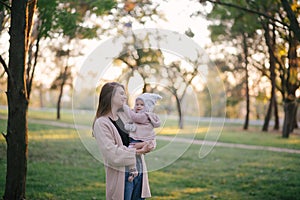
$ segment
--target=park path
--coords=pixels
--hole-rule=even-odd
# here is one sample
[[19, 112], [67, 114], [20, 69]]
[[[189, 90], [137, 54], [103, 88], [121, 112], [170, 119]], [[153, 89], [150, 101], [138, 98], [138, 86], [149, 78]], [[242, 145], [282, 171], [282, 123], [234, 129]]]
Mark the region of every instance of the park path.
[[[283, 148], [267, 146], [251, 145], [241, 144], [231, 143], [217, 142], [207, 141], [195, 139], [190, 139], [178, 137], [162, 136], [158, 135], [157, 138], [159, 140], [177, 142], [199, 145], [205, 145], [222, 147], [233, 148], [243, 149], [254, 150], [258, 150], [276, 152], [283, 152], [287, 153], [300, 154], [300, 150], [295, 149]], [[91, 126], [83, 125], [78, 125], [67, 123], [55, 121], [50, 121], [33, 119], [29, 119], [30, 122], [33, 123], [49, 125], [61, 127], [65, 128], [82, 129], [89, 129], [90, 127]]]

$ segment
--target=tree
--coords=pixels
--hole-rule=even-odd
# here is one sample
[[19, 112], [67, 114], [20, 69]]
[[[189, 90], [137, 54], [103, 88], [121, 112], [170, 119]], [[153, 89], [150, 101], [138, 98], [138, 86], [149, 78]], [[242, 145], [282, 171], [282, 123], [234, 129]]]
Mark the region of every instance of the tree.
[[178, 116], [178, 126], [181, 130], [183, 127], [183, 112], [181, 105], [188, 89], [195, 77], [199, 76], [199, 66], [203, 65], [204, 55], [201, 55], [199, 51], [195, 61], [190, 58], [184, 58], [192, 65], [192, 69], [190, 68], [184, 67], [180, 60], [176, 60], [168, 64], [164, 63], [164, 53], [159, 48], [149, 48], [151, 39], [154, 36], [158, 47], [164, 42], [164, 37], [146, 34], [142, 37], [136, 36], [134, 33], [128, 36], [132, 38], [132, 41], [125, 44], [122, 53], [115, 61], [116, 62], [120, 61], [127, 66], [123, 71], [121, 78], [129, 81], [136, 71], [143, 80], [143, 92], [152, 92], [151, 83], [153, 81], [162, 83], [168, 90], [175, 99]]
[[[104, 14], [108, 14], [108, 11], [115, 5], [114, 1], [110, 0], [82, 1], [73, 1], [69, 0], [59, 1], [54, 1], [50, 2], [45, 0], [40, 0], [38, 5], [39, 13], [38, 24], [41, 24], [39, 31], [40, 37], [47, 38], [55, 38], [59, 35], [68, 44], [77, 39], [90, 39], [98, 37], [97, 31], [101, 28], [96, 23], [91, 26], [85, 25], [84, 21], [89, 17], [93, 15], [100, 16]], [[57, 119], [60, 119], [61, 99], [63, 95], [64, 89], [66, 83], [70, 82], [71, 77], [69, 61], [71, 57], [75, 57], [81, 54], [75, 55], [70, 53], [75, 50], [68, 46], [67, 50], [62, 48], [65, 45], [60, 45], [61, 49], [57, 49], [56, 53], [61, 59], [65, 59], [66, 64], [57, 68], [61, 70], [58, 75], [54, 81], [53, 80], [52, 89], [57, 88], [59, 91], [57, 102]]]
[[[277, 63], [280, 67], [279, 70], [281, 81], [281, 89], [282, 97], [284, 101], [284, 109], [285, 113], [283, 126], [282, 137], [289, 137], [289, 133], [292, 131], [295, 126], [293, 122], [295, 121], [295, 110], [297, 110], [296, 94], [296, 90], [300, 87], [300, 82], [297, 77], [298, 77], [298, 70], [299, 66], [297, 59], [296, 49], [299, 42], [299, 22], [296, 20], [300, 12], [297, 5], [297, 1], [290, 2], [290, 3], [285, 0], [281, 0], [281, 4], [276, 1], [249, 1], [245, 1], [246, 4], [239, 4], [230, 2], [226, 2], [207, 0], [208, 1], [215, 4], [237, 9], [250, 13], [257, 15], [261, 22], [268, 20], [271, 21], [267, 24], [275, 25], [277, 34], [276, 33], [277, 38], [279, 36], [281, 40], [286, 41], [284, 47], [288, 46], [288, 52], [286, 56], [282, 55], [280, 59], [275, 58]], [[260, 9], [265, 5], [271, 5], [275, 3], [275, 10], [270, 11], [270, 7], [266, 7], [268, 11]], [[273, 48], [269, 53], [272, 60], [276, 53]], [[274, 77], [272, 77], [273, 83], [272, 84], [274, 88]], [[261, 25], [267, 27], [263, 22]], [[272, 49], [272, 46], [269, 46], [269, 50]], [[272, 71], [272, 76], [275, 74]], [[270, 44], [270, 41], [266, 41]], [[285, 31], [280, 31], [283, 29]], [[275, 15], [271, 15], [275, 13]]]
[[257, 24], [253, 19], [253, 15], [248, 15], [243, 12], [242, 11], [230, 8], [226, 8], [222, 7], [217, 4], [215, 4], [212, 11], [208, 16], [208, 19], [217, 19], [217, 24], [210, 25], [209, 28], [211, 31], [211, 37], [213, 41], [217, 41], [217, 40], [221, 41], [225, 39], [232, 40], [236, 40], [237, 46], [241, 46], [241, 52], [243, 67], [245, 72], [244, 81], [243, 79], [244, 84], [246, 100], [246, 112], [244, 124], [243, 129], [248, 129], [249, 122], [250, 108], [249, 82], [249, 56], [250, 58], [249, 51], [249, 47], [251, 46], [250, 39], [256, 36], [256, 29], [258, 28]]
[[148, 48], [149, 40], [150, 35], [146, 34], [144, 37], [138, 38], [134, 33], [130, 31], [131, 27], [131, 24], [125, 24], [129, 30], [127, 34], [123, 34], [127, 37], [127, 42], [123, 45], [123, 49], [118, 57], [114, 60], [117, 64], [119, 61], [127, 66], [123, 70], [123, 74], [119, 79], [125, 78], [128, 84], [129, 79], [134, 75], [135, 71], [140, 75], [143, 80], [144, 84], [143, 88], [143, 92], [150, 92], [148, 86], [147, 82], [147, 78], [152, 77], [150, 76], [157, 72], [157, 70], [162, 66], [164, 57], [161, 50]]
[[[35, 52], [35, 58], [32, 62], [32, 51], [33, 43], [37, 38], [33, 39], [31, 29], [33, 22], [33, 18], [36, 8], [37, 1], [36, 0], [20, 2], [13, 0], [10, 5], [6, 2], [1, 2], [6, 8], [10, 9], [11, 15], [9, 34], [10, 34], [9, 63], [7, 67], [5, 60], [0, 55], [0, 61], [7, 75], [7, 88], [8, 112], [7, 134], [3, 133], [7, 143], [7, 170], [4, 200], [25, 199], [27, 163], [28, 147], [27, 124], [27, 113], [34, 69], [36, 65], [36, 61], [38, 49]], [[50, 28], [46, 26], [45, 35]], [[26, 64], [27, 56], [29, 56], [29, 60]], [[1, 15], [0, 17], [1, 21], [4, 21]], [[39, 34], [38, 41], [41, 37], [39, 32]], [[31, 62], [34, 63], [32, 68]]]
[[7, 166], [5, 190], [3, 198], [5, 200], [14, 200], [25, 199], [26, 178], [27, 168], [28, 143], [27, 126], [27, 113], [29, 100], [28, 97], [28, 92], [25, 81], [26, 56], [27, 56], [34, 11], [35, 13], [36, 1], [34, 0], [29, 2], [27, 1], [20, 1], [12, 0], [11, 5], [5, 4], [11, 10], [11, 25], [9, 31], [10, 36], [9, 59], [8, 67], [1, 56], [1, 62], [7, 74], [7, 87], [8, 113], [7, 132], [4, 136], [7, 144]]
[[269, 122], [271, 117], [272, 111], [273, 106], [275, 111], [275, 113], [274, 111], [275, 117], [275, 122], [274, 129], [277, 130], [279, 129], [279, 121], [277, 104], [276, 89], [276, 59], [274, 54], [276, 46], [276, 41], [275, 28], [276, 27], [272, 26], [272, 32], [270, 29], [269, 19], [265, 25], [263, 22], [264, 34], [265, 40], [268, 47], [269, 60], [270, 68], [269, 66], [270, 76], [269, 76], [271, 83], [271, 95], [268, 109], [264, 122], [262, 129], [264, 131], [268, 131]]
[[[192, 65], [192, 69], [190, 70], [184, 67], [181, 61], [180, 60], [178, 61], [174, 61], [167, 65], [163, 68], [161, 68], [159, 75], [162, 80], [166, 80], [165, 83], [168, 87], [171, 93], [175, 98], [176, 100], [176, 104], [178, 115], [178, 127], [182, 130], [184, 126], [183, 119], [184, 111], [181, 106], [184, 98], [186, 94], [187, 90], [192, 84], [192, 82], [195, 78], [195, 77], [199, 76], [199, 69], [201, 65], [201, 63], [197, 63], [197, 61], [190, 61], [189, 65], [190, 64]], [[201, 58], [200, 54], [198, 57]]]
[[[56, 78], [52, 83], [50, 90], [58, 90], [59, 92], [58, 98], [57, 101], [57, 114], [56, 119], [60, 119], [61, 117], [60, 112], [61, 108], [62, 98], [64, 91], [64, 87], [69, 84], [71, 88], [72, 86], [72, 80], [71, 67], [72, 67], [69, 63], [71, 49], [67, 48], [66, 50], [63, 50], [62, 47], [53, 47], [54, 51], [55, 52], [56, 52], [55, 60], [56, 60], [55, 64], [60, 71], [59, 75]], [[67, 43], [70, 44], [70, 42]], [[71, 45], [66, 45], [69, 46]]]
[[297, 107], [296, 91], [300, 86], [300, 81], [298, 78], [298, 69], [300, 66], [298, 66], [297, 49], [298, 43], [295, 36], [290, 31], [289, 38], [288, 63], [289, 67], [287, 70], [287, 73], [285, 85], [286, 89], [286, 93], [284, 101], [284, 110], [285, 112], [283, 128], [282, 133], [282, 137], [287, 138], [288, 138], [290, 133], [294, 130], [295, 126], [294, 121], [296, 113]]

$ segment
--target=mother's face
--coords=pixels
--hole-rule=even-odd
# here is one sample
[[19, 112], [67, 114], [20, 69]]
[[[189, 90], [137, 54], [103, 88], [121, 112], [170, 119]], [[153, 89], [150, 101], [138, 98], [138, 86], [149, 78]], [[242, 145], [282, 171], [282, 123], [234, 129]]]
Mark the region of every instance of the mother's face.
[[112, 97], [112, 107], [117, 107], [118, 109], [121, 108], [126, 101], [127, 97], [123, 88], [121, 87], [117, 87], [114, 92], [113, 96]]

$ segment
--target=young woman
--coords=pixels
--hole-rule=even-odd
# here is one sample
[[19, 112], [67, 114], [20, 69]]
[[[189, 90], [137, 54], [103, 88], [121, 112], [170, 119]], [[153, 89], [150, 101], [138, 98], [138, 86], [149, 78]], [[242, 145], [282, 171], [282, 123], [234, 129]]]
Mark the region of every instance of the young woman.
[[[93, 133], [103, 158], [104, 163], [106, 170], [106, 200], [138, 200], [151, 197], [146, 167], [143, 155], [144, 154], [152, 150], [153, 149], [149, 149], [149, 145], [140, 143], [134, 148], [128, 148], [129, 144], [129, 135], [124, 128], [124, 123], [127, 123], [126, 114], [120, 110], [127, 99], [123, 85], [115, 82], [111, 82], [104, 85], [101, 90], [99, 98], [99, 102], [93, 127]], [[125, 178], [125, 167], [130, 165], [136, 165], [142, 172], [135, 178], [133, 182], [128, 182]]]

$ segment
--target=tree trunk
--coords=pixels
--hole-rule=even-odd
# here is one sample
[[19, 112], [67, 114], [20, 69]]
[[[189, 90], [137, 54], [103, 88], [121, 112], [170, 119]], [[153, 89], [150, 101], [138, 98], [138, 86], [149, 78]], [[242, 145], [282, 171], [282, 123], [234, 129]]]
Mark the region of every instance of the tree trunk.
[[60, 86], [60, 91], [57, 103], [57, 115], [56, 119], [59, 120], [60, 119], [60, 115], [61, 101], [63, 90], [63, 85]]
[[277, 98], [275, 94], [274, 99], [274, 115], [275, 119], [274, 123], [275, 121], [274, 126], [274, 130], [279, 130], [280, 126], [278, 111], [278, 107]]
[[[279, 130], [280, 125], [278, 111], [278, 106], [276, 92], [276, 72], [275, 74], [276, 66], [276, 58], [274, 52], [275, 54], [276, 42], [276, 27], [273, 23], [272, 26], [272, 51], [270, 52], [272, 57], [272, 61], [270, 57], [270, 63], [273, 63], [274, 61], [274, 65], [271, 71], [271, 83], [273, 91], [271, 91], [273, 95], [274, 115], [274, 130]], [[273, 88], [274, 86], [274, 90]]]
[[250, 107], [250, 99], [249, 92], [248, 77], [248, 71], [245, 73], [247, 73], [246, 88], [246, 113], [245, 120], [243, 128], [245, 130], [247, 130], [249, 125], [249, 121]]
[[271, 36], [271, 32], [269, 26], [271, 24], [267, 23], [266, 25], [263, 25], [265, 32], [264, 34], [267, 46], [268, 46], [269, 60], [270, 66], [270, 70], [271, 90], [271, 95], [270, 102], [267, 114], [266, 115], [263, 126], [262, 131], [268, 131], [269, 123], [270, 119], [271, 119], [273, 105], [274, 107], [276, 103], [276, 95], [275, 91], [276, 87], [276, 78], [275, 67], [276, 61], [274, 55], [275, 42], [274, 37], [275, 39], [275, 34], [273, 31]]
[[244, 57], [245, 63], [245, 78], [246, 96], [246, 113], [245, 120], [243, 128], [245, 130], [247, 130], [249, 125], [249, 121], [250, 107], [250, 103], [249, 88], [249, 84], [248, 63], [248, 56], [247, 41], [247, 37], [244, 33], [243, 35], [243, 43], [244, 53], [245, 59]]
[[292, 132], [293, 128], [294, 117], [296, 109], [297, 104], [296, 101], [289, 101], [287, 100], [284, 105], [284, 112], [285, 114], [283, 127], [282, 136], [284, 138], [289, 138], [289, 134]]
[[67, 65], [64, 70], [62, 77], [62, 81], [60, 87], [59, 95], [57, 103], [57, 118], [59, 121], [60, 117], [61, 102], [63, 94], [63, 89], [66, 82], [68, 75], [67, 77], [68, 71], [68, 67], [69, 69], [68, 65]]
[[279, 129], [279, 123], [278, 108], [276, 94], [276, 72], [275, 74], [276, 59], [274, 54], [276, 41], [275, 38], [275, 25], [273, 25], [272, 32], [271, 32], [269, 27], [269, 23], [265, 24], [267, 25], [263, 25], [265, 32], [264, 36], [265, 36], [266, 43], [268, 47], [270, 68], [271, 91], [271, 98], [270, 100], [269, 109], [265, 118], [264, 124], [262, 130], [264, 131], [268, 131], [269, 122], [271, 118], [272, 108], [274, 105], [274, 116], [275, 118], [274, 129], [277, 130]]
[[282, 5], [287, 14], [287, 16], [290, 22], [290, 26], [289, 28], [293, 31], [295, 36], [299, 43], [300, 41], [300, 29], [298, 21], [296, 16], [291, 7], [290, 3], [286, 0], [281, 0]]
[[293, 123], [294, 125], [294, 129], [295, 129], [299, 128], [297, 120], [297, 116], [298, 106], [298, 102], [295, 109], [294, 118], [293, 122], [294, 121]]
[[[262, 131], [266, 131], [267, 133], [269, 125], [270, 118], [271, 120], [272, 111], [273, 103], [274, 99], [273, 96], [271, 96], [269, 104], [267, 113], [265, 117], [263, 126]], [[272, 89], [273, 91], [273, 88]]]
[[177, 94], [174, 94], [175, 98], [176, 98], [176, 102], [178, 113], [178, 118], [179, 116], [178, 123], [178, 127], [181, 129], [183, 129], [183, 118], [182, 114], [181, 105], [180, 99], [179, 99]]
[[[28, 92], [27, 91], [29, 100], [30, 98], [30, 97], [32, 86], [34, 75], [37, 64], [38, 55], [39, 51], [40, 35], [41, 34], [37, 34], [36, 39], [35, 37], [36, 42], [34, 46], [33, 42], [32, 40], [28, 50], [28, 64], [26, 80], [26, 84]], [[36, 47], [35, 52], [33, 52], [33, 48]], [[34, 30], [37, 32], [39, 28], [38, 26], [37, 30]], [[33, 38], [32, 36], [31, 38]]]
[[293, 34], [289, 34], [289, 49], [288, 54], [289, 66], [287, 74], [286, 89], [287, 87], [287, 96], [284, 101], [284, 115], [285, 113], [283, 129], [282, 133], [282, 137], [287, 138], [288, 138], [290, 133], [293, 131], [294, 127], [294, 119], [297, 106], [296, 95], [296, 91], [299, 86], [298, 85], [299, 83], [297, 70], [298, 66], [297, 57], [297, 41]]
[[12, 92], [11, 90], [7, 92], [8, 104], [8, 114], [7, 135], [5, 136], [7, 144], [7, 163], [6, 182], [5, 189], [4, 200], [16, 200], [25, 199], [26, 176], [27, 170], [28, 143], [27, 124], [27, 114], [28, 102], [25, 93], [21, 93], [21, 88]]
[[57, 104], [57, 115], [56, 119], [59, 120], [60, 119], [60, 115], [61, 103], [62, 96], [63, 94], [64, 82], [63, 80], [60, 86], [60, 88]]
[[3, 198], [5, 200], [16, 200], [25, 199], [26, 178], [27, 168], [28, 145], [27, 124], [27, 119], [28, 101], [27, 90], [25, 82], [25, 73], [26, 53], [28, 41], [27, 35], [28, 33], [28, 22], [27, 1], [19, 1], [13, 0], [11, 8], [11, 24], [9, 32], [10, 34], [9, 61], [7, 92], [8, 108], [8, 112], [7, 133], [5, 137], [7, 144], [7, 166], [6, 177], [5, 192]]

